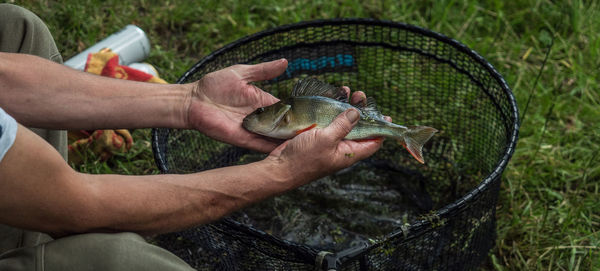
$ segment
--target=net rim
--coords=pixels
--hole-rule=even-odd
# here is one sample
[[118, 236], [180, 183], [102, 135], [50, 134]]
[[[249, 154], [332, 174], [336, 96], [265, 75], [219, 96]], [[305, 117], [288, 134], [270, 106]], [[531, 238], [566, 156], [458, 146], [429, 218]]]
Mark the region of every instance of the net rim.
[[[284, 25], [261, 31], [251, 35], [240, 38], [220, 48], [201, 59], [180, 77], [176, 83], [183, 83], [200, 68], [213, 61], [221, 55], [240, 46], [273, 34], [311, 27], [320, 27], [328, 25], [362, 25], [398, 28], [429, 37], [450, 45], [459, 51], [465, 54], [482, 66], [499, 85], [509, 101], [511, 108], [511, 121], [513, 121], [512, 130], [509, 136], [509, 140], [502, 157], [491, 172], [474, 188], [456, 200], [435, 211], [435, 216], [446, 217], [463, 209], [471, 202], [475, 200], [495, 181], [500, 181], [501, 175], [515, 151], [520, 125], [519, 113], [516, 99], [507, 83], [494, 66], [478, 53], [457, 40], [437, 32], [424, 28], [406, 23], [368, 18], [336, 18], [332, 19], [322, 19], [307, 21]], [[423, 219], [417, 221], [405, 228], [398, 229], [364, 248], [360, 251], [365, 251], [378, 247], [391, 238], [402, 236], [407, 240], [426, 232], [432, 228], [432, 221]], [[153, 128], [152, 133], [152, 147], [156, 163], [162, 173], [167, 173], [166, 159], [160, 153], [158, 128]], [[262, 231], [249, 226], [245, 230], [256, 231], [262, 235]], [[353, 247], [339, 253], [341, 258], [345, 251], [353, 250], [352, 254], [356, 255]]]

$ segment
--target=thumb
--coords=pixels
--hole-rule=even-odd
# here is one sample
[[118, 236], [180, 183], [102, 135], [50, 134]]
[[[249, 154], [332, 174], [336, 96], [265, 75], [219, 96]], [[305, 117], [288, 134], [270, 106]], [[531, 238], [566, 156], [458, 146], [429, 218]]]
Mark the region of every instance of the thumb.
[[245, 71], [243, 72], [245, 81], [252, 82], [272, 79], [280, 75], [286, 70], [287, 66], [287, 60], [283, 58], [273, 61], [260, 63], [255, 65], [248, 65], [244, 67]]
[[349, 133], [358, 121], [360, 117], [359, 112], [355, 109], [349, 109], [336, 117], [329, 126], [324, 129], [324, 133], [329, 136], [329, 138], [335, 142], [339, 142]]
[[288, 140], [278, 146], [273, 150], [271, 152], [269, 155], [272, 156], [280, 156], [282, 152], [287, 146], [291, 140]]

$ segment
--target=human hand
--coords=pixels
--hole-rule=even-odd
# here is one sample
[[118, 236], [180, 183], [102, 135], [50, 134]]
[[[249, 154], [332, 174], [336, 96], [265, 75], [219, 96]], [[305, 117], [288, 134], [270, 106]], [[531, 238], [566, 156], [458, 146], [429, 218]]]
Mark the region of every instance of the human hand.
[[[294, 182], [299, 186], [321, 177], [328, 175], [353, 164], [372, 155], [381, 147], [383, 139], [379, 138], [374, 140], [360, 141], [344, 140], [344, 138], [352, 129], [359, 119], [359, 115], [357, 109], [349, 109], [339, 115], [334, 119], [330, 125], [322, 129], [316, 128], [303, 133], [285, 142], [272, 151], [265, 160], [272, 162], [275, 166], [281, 179]], [[391, 120], [388, 116], [387, 120]]]
[[[283, 141], [268, 138], [248, 131], [241, 125], [244, 118], [258, 108], [276, 103], [279, 99], [251, 84], [252, 82], [272, 79], [284, 72], [287, 66], [287, 60], [281, 59], [254, 65], [235, 65], [208, 74], [198, 81], [193, 88], [187, 115], [187, 127], [196, 129], [215, 139], [238, 146], [264, 152], [270, 152]], [[366, 95], [360, 91], [355, 91], [350, 100], [352, 104], [366, 103]], [[347, 87], [343, 87], [348, 96], [351, 90]]]
[[257, 81], [272, 79], [284, 72], [287, 66], [287, 61], [283, 59], [252, 65], [235, 65], [207, 74], [197, 82], [192, 92], [188, 113], [188, 126], [198, 130], [215, 139], [235, 145], [264, 152], [272, 151], [280, 142], [275, 141], [257, 134], [252, 133], [244, 129], [241, 125], [243, 118], [258, 108], [270, 105], [278, 101], [276, 97], [249, 83]]

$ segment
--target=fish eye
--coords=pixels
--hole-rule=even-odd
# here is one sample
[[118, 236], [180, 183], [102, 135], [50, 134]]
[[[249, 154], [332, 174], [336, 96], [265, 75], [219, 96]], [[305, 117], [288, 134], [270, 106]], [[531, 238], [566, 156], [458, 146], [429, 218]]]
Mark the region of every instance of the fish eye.
[[263, 108], [265, 107], [261, 107], [256, 110], [256, 111], [258, 114], [263, 113], [265, 109]]

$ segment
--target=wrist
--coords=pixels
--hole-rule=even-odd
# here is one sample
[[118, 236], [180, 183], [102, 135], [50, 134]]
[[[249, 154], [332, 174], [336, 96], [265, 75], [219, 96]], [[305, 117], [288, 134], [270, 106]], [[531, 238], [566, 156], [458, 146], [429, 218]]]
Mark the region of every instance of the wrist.
[[300, 178], [298, 178], [289, 163], [278, 157], [268, 156], [268, 157], [258, 162], [257, 163], [265, 174], [268, 179], [274, 183], [281, 184], [282, 190], [288, 191], [296, 188], [304, 184]]
[[194, 92], [198, 90], [196, 90], [197, 85], [192, 83], [185, 84], [180, 84], [178, 92], [181, 93], [182, 97], [179, 104], [174, 108], [175, 112], [175, 118], [176, 128], [188, 129], [192, 129], [193, 126], [190, 120], [190, 114], [192, 101], [195, 97]]
[[[182, 84], [167, 84], [169, 85], [150, 83], [144, 83], [134, 82], [138, 83], [137, 88], [133, 86], [128, 87], [135, 89], [129, 96], [123, 96], [121, 99], [121, 104], [117, 107], [126, 112], [132, 111], [132, 114], [128, 114], [124, 125], [116, 125], [118, 127], [137, 128], [159, 127], [172, 128], [187, 128], [187, 115], [190, 96], [189, 86]], [[110, 127], [114, 125], [108, 125], [104, 127]], [[117, 80], [121, 82], [126, 80]]]
[[306, 167], [302, 164], [277, 156], [270, 155], [260, 162], [265, 163], [265, 167], [271, 175], [274, 180], [285, 183], [289, 186], [288, 190], [291, 190], [306, 184], [321, 177], [319, 172], [313, 167]]

